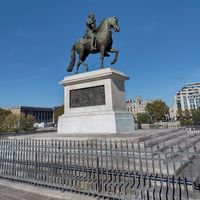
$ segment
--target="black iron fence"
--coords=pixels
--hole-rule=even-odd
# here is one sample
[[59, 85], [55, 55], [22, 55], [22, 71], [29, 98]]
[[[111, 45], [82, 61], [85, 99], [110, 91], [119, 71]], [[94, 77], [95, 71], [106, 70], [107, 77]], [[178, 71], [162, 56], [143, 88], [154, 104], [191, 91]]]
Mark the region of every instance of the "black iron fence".
[[168, 144], [164, 141], [155, 144], [151, 142], [147, 142], [141, 141], [137, 143], [133, 141], [95, 140], [83, 141], [37, 140], [18, 140], [14, 139], [6, 140], [0, 140], [0, 176], [6, 178], [13, 180], [21, 181], [37, 185], [53, 187], [65, 190], [69, 190], [110, 199], [196, 199], [200, 199], [200, 147], [199, 143], [200, 139], [200, 135], [197, 134], [187, 140], [177, 143]]

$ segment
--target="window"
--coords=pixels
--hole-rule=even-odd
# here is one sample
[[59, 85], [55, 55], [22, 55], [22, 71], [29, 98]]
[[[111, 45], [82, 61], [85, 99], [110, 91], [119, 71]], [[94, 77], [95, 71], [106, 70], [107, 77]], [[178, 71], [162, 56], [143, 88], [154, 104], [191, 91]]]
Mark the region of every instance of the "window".
[[177, 100], [177, 108], [180, 109], [181, 109], [181, 101], [179, 100]]
[[197, 108], [200, 108], [200, 98], [196, 98], [196, 104]]
[[187, 99], [185, 95], [183, 98], [184, 106], [185, 109], [188, 109]]
[[195, 104], [194, 99], [189, 99], [190, 107], [191, 110], [194, 110], [195, 108]]

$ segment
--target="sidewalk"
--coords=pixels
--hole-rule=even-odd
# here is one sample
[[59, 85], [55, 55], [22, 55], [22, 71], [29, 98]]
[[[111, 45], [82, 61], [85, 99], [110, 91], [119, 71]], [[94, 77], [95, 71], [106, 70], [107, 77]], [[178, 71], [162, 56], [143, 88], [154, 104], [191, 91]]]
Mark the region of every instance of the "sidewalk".
[[10, 180], [2, 179], [0, 177], [0, 200], [94, 200], [98, 198], [95, 198], [83, 195], [76, 194], [68, 192], [65, 192], [47, 189], [48, 188], [44, 188], [37, 186], [33, 186], [29, 184], [20, 183], [16, 182], [8, 181]]

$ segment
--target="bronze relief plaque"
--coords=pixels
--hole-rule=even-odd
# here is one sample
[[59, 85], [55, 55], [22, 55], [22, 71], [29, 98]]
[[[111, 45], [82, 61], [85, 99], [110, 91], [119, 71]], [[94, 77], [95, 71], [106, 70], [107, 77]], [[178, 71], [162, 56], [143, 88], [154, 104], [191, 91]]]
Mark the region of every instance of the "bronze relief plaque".
[[91, 106], [105, 105], [105, 89], [104, 85], [102, 85], [98, 86], [85, 88], [80, 89], [70, 90], [70, 108], [82, 107]]

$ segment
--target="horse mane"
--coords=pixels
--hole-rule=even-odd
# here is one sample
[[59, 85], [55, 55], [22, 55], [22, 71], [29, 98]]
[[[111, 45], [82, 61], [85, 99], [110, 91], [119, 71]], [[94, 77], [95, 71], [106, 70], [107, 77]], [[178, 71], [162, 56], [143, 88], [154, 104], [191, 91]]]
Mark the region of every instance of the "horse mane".
[[100, 23], [98, 27], [99, 30], [101, 27], [102, 27], [104, 23], [108, 18], [104, 18]]

